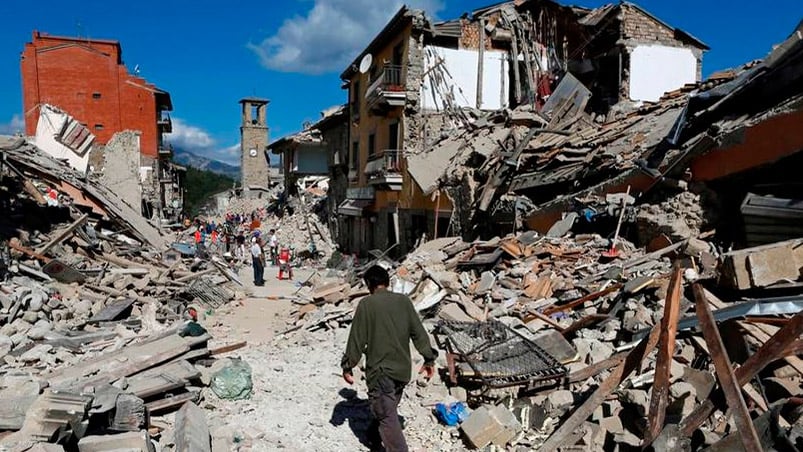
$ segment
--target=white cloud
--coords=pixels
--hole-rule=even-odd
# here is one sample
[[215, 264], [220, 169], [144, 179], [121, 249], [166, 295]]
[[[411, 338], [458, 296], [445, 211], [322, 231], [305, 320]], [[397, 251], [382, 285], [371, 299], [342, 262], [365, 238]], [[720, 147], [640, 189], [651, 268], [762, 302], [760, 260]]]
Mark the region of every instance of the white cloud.
[[211, 159], [220, 161], [229, 164], [239, 166], [239, 160], [240, 144], [238, 143], [226, 147], [221, 145], [205, 130], [199, 127], [188, 124], [183, 119], [172, 117], [172, 132], [166, 135], [166, 140], [174, 146], [183, 150]]
[[9, 122], [4, 123], [0, 123], [0, 134], [9, 135], [15, 134], [19, 132], [24, 134], [25, 124], [20, 114], [14, 114]]
[[406, 2], [402, 0], [314, 0], [314, 4], [305, 16], [295, 16], [285, 20], [276, 33], [257, 44], [249, 43], [248, 47], [257, 54], [263, 66], [269, 69], [284, 72], [294, 72], [310, 74], [319, 74], [332, 71], [342, 71], [368, 44], [405, 2], [411, 8], [425, 10], [431, 17], [443, 8], [443, 0], [410, 0]]

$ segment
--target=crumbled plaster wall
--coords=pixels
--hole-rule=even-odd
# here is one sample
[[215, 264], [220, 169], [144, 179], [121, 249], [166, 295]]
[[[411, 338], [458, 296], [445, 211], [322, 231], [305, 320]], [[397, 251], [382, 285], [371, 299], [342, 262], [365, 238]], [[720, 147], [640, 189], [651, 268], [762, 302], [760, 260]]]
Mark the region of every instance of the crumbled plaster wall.
[[141, 202], [143, 195], [140, 180], [140, 137], [138, 132], [130, 131], [117, 132], [106, 145], [103, 155], [103, 168], [101, 176], [101, 181], [131, 207], [138, 212], [141, 210]]

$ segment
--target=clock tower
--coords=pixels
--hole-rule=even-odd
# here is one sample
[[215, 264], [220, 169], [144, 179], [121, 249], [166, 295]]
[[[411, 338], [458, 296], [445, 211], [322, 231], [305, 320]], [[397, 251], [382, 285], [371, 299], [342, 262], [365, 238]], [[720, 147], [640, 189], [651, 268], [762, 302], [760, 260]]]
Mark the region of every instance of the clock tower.
[[241, 138], [241, 173], [243, 192], [247, 197], [260, 197], [262, 192], [268, 191], [269, 186], [269, 161], [267, 150], [269, 129], [267, 125], [266, 112], [269, 99], [249, 97], [238, 101], [242, 105]]

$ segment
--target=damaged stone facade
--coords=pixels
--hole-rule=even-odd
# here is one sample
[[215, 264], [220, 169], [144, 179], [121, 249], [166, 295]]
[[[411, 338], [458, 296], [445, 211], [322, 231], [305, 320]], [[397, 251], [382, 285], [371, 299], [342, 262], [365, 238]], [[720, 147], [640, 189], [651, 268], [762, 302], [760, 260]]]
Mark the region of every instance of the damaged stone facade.
[[[628, 99], [631, 68], [628, 51], [643, 47], [649, 50], [646, 55], [635, 54], [638, 64], [657, 58], [648, 52], [691, 52], [695, 60], [686, 65], [692, 73], [685, 79], [641, 88], [640, 94], [662, 89], [668, 83], [672, 90], [698, 79], [704, 45], [687, 34], [664, 23], [632, 4], [610, 5], [594, 10], [564, 6], [550, 2], [506, 2], [477, 10], [456, 20], [432, 23], [424, 12], [402, 8], [341, 76], [349, 88], [350, 139], [349, 184], [356, 189], [370, 187], [375, 191], [370, 203], [359, 208], [344, 207], [345, 223], [341, 244], [345, 250], [364, 253], [371, 249], [385, 250], [395, 246], [394, 252], [403, 254], [422, 237], [441, 237], [460, 225], [452, 215], [452, 198], [436, 192], [425, 192], [407, 171], [407, 157], [429, 150], [435, 143], [477, 121], [490, 106], [542, 108], [564, 74], [571, 72], [594, 91], [593, 101], [599, 103], [599, 110], [606, 113], [617, 102]], [[490, 77], [487, 65], [501, 64], [496, 55], [502, 55], [503, 78]], [[363, 204], [364, 200], [350, 199], [347, 204]], [[474, 70], [474, 80], [464, 75]]]

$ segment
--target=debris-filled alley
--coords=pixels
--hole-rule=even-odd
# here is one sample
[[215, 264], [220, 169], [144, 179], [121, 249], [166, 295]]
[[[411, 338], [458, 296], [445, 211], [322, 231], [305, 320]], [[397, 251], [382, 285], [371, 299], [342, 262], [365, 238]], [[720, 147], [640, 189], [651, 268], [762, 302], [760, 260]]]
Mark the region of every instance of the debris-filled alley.
[[[423, 12], [403, 7], [340, 77], [349, 102], [329, 109], [301, 131], [268, 144], [267, 98], [242, 98], [240, 185], [210, 197], [201, 215], [183, 214], [183, 172], [161, 135], [172, 129], [170, 96], [136, 76], [120, 72], [148, 93], [148, 133], [101, 129], [97, 137], [67, 108], [41, 103], [28, 135], [0, 137], [0, 451], [141, 452], [310, 451], [376, 450], [369, 428], [377, 415], [367, 356], [353, 369], [354, 385], [340, 362], [363, 301], [376, 293], [366, 274], [379, 267], [389, 275], [388, 291], [409, 297], [401, 301], [437, 353], [433, 378], [419, 374], [431, 364], [413, 351], [411, 381], [398, 387], [398, 413], [410, 451], [560, 451], [803, 451], [803, 162], [803, 22], [763, 58], [701, 78], [704, 43], [628, 2], [592, 9], [525, 0], [490, 5], [453, 21], [434, 22]], [[71, 40], [34, 33], [36, 45], [70, 46]], [[678, 73], [645, 78], [644, 65], [654, 63], [654, 73], [674, 70]], [[463, 76], [474, 91], [454, 92]], [[283, 158], [275, 174], [268, 151]], [[96, 42], [119, 54], [119, 42]], [[476, 65], [467, 76], [456, 61]]]

